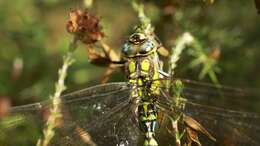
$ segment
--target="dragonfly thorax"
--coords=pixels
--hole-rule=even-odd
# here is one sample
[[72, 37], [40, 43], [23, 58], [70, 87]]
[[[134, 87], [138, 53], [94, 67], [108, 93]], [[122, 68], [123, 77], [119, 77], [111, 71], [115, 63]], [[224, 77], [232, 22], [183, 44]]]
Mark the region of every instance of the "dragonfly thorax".
[[142, 57], [128, 58], [125, 67], [127, 77], [130, 81], [131, 83], [131, 80], [136, 80], [136, 81], [140, 87], [141, 86], [145, 83], [149, 81], [155, 80], [159, 78], [159, 74], [158, 72], [159, 68], [159, 64], [154, 62], [154, 56], [148, 56], [146, 57]]

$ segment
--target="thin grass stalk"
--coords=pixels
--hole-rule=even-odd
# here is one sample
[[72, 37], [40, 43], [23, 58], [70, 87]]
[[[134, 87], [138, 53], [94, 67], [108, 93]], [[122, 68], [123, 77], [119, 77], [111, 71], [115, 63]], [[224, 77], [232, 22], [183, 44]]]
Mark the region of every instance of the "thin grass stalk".
[[[189, 44], [193, 41], [193, 37], [189, 34], [191, 33], [185, 32], [177, 41], [176, 46], [173, 50], [172, 48], [172, 55], [170, 56], [169, 67], [169, 72], [168, 70], [169, 75], [173, 76], [174, 75], [174, 71], [177, 66], [177, 62], [179, 59], [181, 55], [187, 44]], [[177, 119], [171, 119], [171, 121], [172, 127], [175, 133], [175, 140], [176, 146], [181, 146], [181, 137], [183, 136], [180, 136], [181, 134], [179, 130], [178, 125], [180, 118], [175, 118]], [[176, 115], [179, 116], [181, 115]]]
[[55, 85], [55, 92], [54, 94], [50, 96], [50, 98], [52, 101], [51, 109], [50, 110], [50, 114], [48, 118], [44, 129], [43, 130], [43, 134], [42, 138], [39, 138], [37, 142], [37, 146], [48, 146], [48, 145], [55, 134], [55, 128], [57, 124], [57, 121], [62, 118], [61, 107], [61, 99], [60, 97], [62, 92], [66, 89], [65, 80], [67, 76], [67, 72], [69, 67], [71, 66], [74, 61], [72, 54], [73, 52], [76, 48], [77, 39], [75, 38], [74, 38], [69, 47], [69, 49], [66, 55], [64, 56], [63, 60], [63, 64], [61, 68], [59, 69], [58, 74], [59, 75], [58, 80]]
[[145, 34], [152, 34], [154, 30], [154, 28], [152, 26], [150, 18], [145, 15], [144, 9], [144, 5], [140, 3], [135, 0], [131, 0], [130, 2], [131, 4], [133, 9], [137, 12], [138, 16], [138, 17], [140, 24], [138, 24], [139, 29], [141, 29], [141, 31]]
[[186, 46], [192, 43], [194, 39], [193, 40], [193, 36], [190, 33], [186, 32], [178, 39], [177, 38], [176, 47], [172, 48], [172, 53], [170, 57], [169, 63], [170, 67], [169, 65], [169, 72], [168, 70], [169, 75], [173, 76], [174, 75], [174, 71], [177, 66], [177, 63], [180, 58], [181, 55]]
[[174, 129], [175, 135], [175, 140], [176, 146], [181, 146], [181, 139], [179, 135], [180, 135], [179, 129], [178, 126], [178, 120], [174, 120], [170, 123], [172, 124], [172, 128]]

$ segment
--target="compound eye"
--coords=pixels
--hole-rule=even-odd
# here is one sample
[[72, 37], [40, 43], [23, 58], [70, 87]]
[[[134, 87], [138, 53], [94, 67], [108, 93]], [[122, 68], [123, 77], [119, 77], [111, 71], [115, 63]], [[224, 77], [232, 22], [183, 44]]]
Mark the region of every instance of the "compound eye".
[[129, 41], [130, 43], [137, 44], [141, 44], [142, 43], [147, 39], [145, 35], [141, 33], [134, 33], [134, 34], [130, 36]]
[[143, 49], [142, 47], [139, 53], [142, 54], [146, 54], [151, 51], [151, 48], [145, 47]]
[[122, 47], [122, 52], [126, 55], [131, 55], [135, 53], [135, 50], [128, 45], [129, 44], [124, 44], [123, 49]]
[[139, 53], [142, 54], [146, 54], [150, 52], [154, 47], [153, 43], [149, 41], [147, 43], [143, 44], [141, 48], [140, 49]]

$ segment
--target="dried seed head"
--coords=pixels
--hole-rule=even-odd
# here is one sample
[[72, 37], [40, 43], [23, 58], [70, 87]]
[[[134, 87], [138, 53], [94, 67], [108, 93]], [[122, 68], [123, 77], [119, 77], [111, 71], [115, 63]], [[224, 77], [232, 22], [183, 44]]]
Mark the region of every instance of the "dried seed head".
[[67, 30], [68, 32], [73, 34], [77, 36], [76, 37], [84, 43], [86, 44], [90, 44], [95, 43], [95, 42], [100, 40], [104, 35], [101, 31], [101, 28], [99, 24], [99, 19], [95, 16], [91, 14], [87, 11], [83, 11], [78, 9], [77, 10], [73, 10], [70, 12], [70, 16], [69, 20], [67, 24]]

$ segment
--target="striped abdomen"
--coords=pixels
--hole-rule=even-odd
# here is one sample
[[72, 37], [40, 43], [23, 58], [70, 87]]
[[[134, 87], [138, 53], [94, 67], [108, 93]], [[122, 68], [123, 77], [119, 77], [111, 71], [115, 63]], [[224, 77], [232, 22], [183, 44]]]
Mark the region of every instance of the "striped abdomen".
[[144, 134], [145, 137], [144, 146], [158, 146], [158, 143], [156, 142], [155, 135], [155, 129], [157, 121], [157, 109], [155, 103], [157, 98], [153, 95], [159, 94], [159, 89], [157, 88], [160, 82], [156, 79], [159, 79], [159, 73], [157, 72], [158, 68], [158, 65], [154, 63], [152, 58], [144, 57], [138, 57], [133, 59], [129, 59], [126, 68], [127, 75], [132, 86], [131, 98], [134, 102], [133, 103], [135, 104], [133, 112], [134, 111], [137, 117], [140, 129]]

